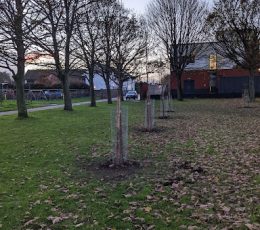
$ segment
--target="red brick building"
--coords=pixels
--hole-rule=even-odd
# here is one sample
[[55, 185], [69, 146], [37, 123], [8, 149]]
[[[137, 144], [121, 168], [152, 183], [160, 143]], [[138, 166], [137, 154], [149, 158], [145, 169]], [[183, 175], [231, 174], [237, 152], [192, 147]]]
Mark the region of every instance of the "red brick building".
[[[183, 94], [187, 97], [192, 97], [196, 96], [201, 97], [213, 96], [228, 97], [239, 97], [242, 95], [243, 91], [248, 85], [249, 72], [245, 70], [241, 69], [221, 69], [216, 71], [204, 70], [187, 70], [183, 73], [182, 80]], [[255, 85], [256, 95], [260, 96], [260, 72], [258, 71], [255, 76]], [[171, 83], [172, 85], [172, 91], [175, 96], [177, 90], [176, 86], [177, 84], [175, 76], [173, 74]]]

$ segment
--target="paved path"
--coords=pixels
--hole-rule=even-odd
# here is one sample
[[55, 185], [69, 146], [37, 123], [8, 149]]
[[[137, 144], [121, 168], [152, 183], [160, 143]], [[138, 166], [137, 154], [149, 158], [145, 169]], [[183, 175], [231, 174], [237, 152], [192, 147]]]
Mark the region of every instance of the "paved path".
[[[27, 109], [28, 113], [39, 111], [55, 109], [62, 108], [64, 107], [63, 103], [62, 105], [51, 105], [42, 107]], [[17, 114], [19, 112], [15, 111], [8, 111], [6, 112], [0, 112], [0, 116], [11, 115]], [[90, 104], [90, 101], [86, 102], [73, 103], [73, 106], [87, 105]], [[108, 99], [104, 99], [100, 100], [95, 101], [97, 102], [106, 102], [107, 100]]]

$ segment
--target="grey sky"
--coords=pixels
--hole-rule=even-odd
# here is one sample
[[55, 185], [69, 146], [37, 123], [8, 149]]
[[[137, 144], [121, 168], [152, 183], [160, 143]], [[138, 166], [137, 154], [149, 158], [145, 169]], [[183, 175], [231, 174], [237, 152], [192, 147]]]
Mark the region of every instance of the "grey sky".
[[146, 6], [151, 0], [122, 0], [123, 4], [128, 8], [133, 9], [136, 13], [140, 14], [145, 12]]
[[[123, 4], [128, 8], [133, 9], [136, 13], [140, 14], [145, 12], [146, 7], [147, 3], [148, 3], [153, 0], [122, 0]], [[209, 3], [209, 5], [212, 5], [213, 1], [214, 0], [207, 0], [205, 1]]]

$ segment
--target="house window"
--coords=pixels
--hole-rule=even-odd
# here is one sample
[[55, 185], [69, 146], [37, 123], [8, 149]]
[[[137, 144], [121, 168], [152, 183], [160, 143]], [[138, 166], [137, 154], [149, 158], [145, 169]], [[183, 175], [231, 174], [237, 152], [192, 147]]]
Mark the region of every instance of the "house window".
[[212, 70], [216, 70], [217, 68], [217, 55], [216, 54], [212, 54], [211, 56], [210, 54], [209, 61], [209, 69]]

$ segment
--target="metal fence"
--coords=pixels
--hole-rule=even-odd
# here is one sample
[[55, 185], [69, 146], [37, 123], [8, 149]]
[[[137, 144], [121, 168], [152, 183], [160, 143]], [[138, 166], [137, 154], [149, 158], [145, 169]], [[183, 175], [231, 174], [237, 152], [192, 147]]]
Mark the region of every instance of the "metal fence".
[[[63, 98], [63, 93], [61, 89], [30, 89], [26, 89], [25, 92], [25, 96], [27, 100], [48, 100], [59, 99]], [[88, 97], [89, 95], [89, 90], [83, 89], [70, 89], [71, 97], [73, 98]], [[13, 100], [16, 99], [16, 90], [12, 89], [6, 89], [2, 91], [3, 97], [8, 100], [11, 99]]]

